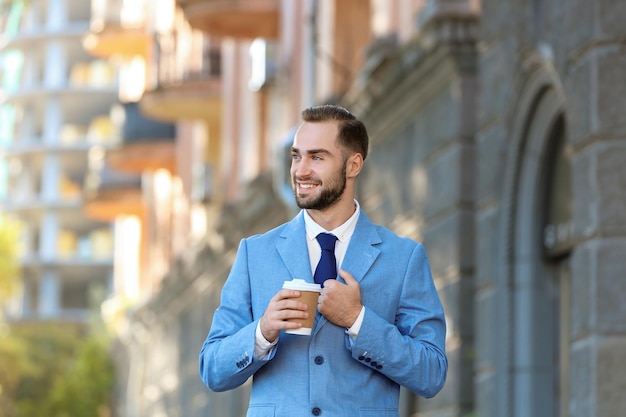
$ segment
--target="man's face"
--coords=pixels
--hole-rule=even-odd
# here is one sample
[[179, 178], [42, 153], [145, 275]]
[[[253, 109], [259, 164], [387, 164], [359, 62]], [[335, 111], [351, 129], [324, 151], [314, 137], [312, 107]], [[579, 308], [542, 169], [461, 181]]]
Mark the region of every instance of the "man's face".
[[326, 122], [306, 122], [301, 125], [296, 134], [292, 148], [292, 156], [291, 175], [296, 204], [302, 209], [323, 210], [335, 204], [342, 196], [346, 187], [346, 160], [342, 151], [337, 144], [338, 123], [334, 121]]

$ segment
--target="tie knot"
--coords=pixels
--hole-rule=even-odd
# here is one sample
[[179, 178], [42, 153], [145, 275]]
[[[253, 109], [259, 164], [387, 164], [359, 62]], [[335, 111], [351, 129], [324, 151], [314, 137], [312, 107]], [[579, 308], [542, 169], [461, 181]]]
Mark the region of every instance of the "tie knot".
[[327, 233], [321, 233], [316, 236], [316, 238], [319, 243], [322, 250], [329, 250], [334, 252], [335, 246], [335, 245], [337, 238], [335, 235]]

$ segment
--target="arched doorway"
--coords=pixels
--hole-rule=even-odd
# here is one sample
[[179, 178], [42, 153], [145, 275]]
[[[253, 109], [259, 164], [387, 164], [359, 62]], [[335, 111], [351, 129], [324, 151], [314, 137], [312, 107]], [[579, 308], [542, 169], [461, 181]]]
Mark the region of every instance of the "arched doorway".
[[500, 283], [502, 317], [500, 324], [504, 339], [500, 351], [501, 381], [506, 385], [498, 409], [505, 415], [517, 417], [553, 417], [566, 415], [568, 358], [569, 274], [569, 254], [571, 250], [571, 209], [572, 203], [571, 172], [568, 158], [570, 154], [566, 133], [565, 100], [554, 74], [545, 67], [535, 67], [535, 73], [530, 76], [520, 96], [513, 125], [512, 148], [508, 156], [504, 198], [503, 251], [504, 273]]

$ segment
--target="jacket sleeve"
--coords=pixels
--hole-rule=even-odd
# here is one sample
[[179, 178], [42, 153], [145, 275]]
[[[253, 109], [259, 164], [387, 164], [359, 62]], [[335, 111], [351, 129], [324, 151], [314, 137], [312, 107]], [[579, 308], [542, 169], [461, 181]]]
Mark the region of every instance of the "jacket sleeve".
[[273, 357], [273, 352], [265, 361], [254, 358], [255, 331], [258, 321], [253, 319], [252, 312], [248, 264], [248, 254], [245, 238], [240, 244], [233, 266], [222, 290], [220, 305], [214, 314], [210, 331], [201, 349], [199, 357], [199, 369], [201, 378], [207, 387], [214, 391], [223, 391], [235, 388], [241, 385], [261, 367]]
[[446, 378], [448, 365], [445, 350], [446, 325], [442, 306], [433, 281], [428, 260], [423, 246], [418, 244], [411, 255], [404, 279], [402, 292], [394, 324], [387, 321], [366, 306], [364, 319], [357, 338], [353, 342], [351, 350], [353, 358], [385, 375], [389, 378], [419, 395], [428, 398], [432, 397], [442, 389]]

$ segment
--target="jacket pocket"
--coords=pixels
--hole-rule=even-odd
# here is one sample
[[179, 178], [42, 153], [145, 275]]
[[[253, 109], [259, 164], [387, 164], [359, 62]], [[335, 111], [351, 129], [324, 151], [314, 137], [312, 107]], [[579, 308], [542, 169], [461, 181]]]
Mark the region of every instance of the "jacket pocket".
[[373, 408], [369, 409], [359, 409], [359, 417], [399, 417], [399, 413], [398, 409], [388, 409], [390, 408], [382, 409], [376, 409]]
[[252, 405], [248, 407], [247, 417], [275, 417], [275, 405]]

